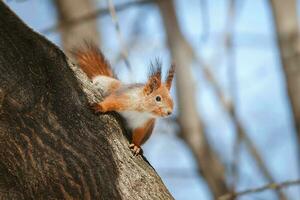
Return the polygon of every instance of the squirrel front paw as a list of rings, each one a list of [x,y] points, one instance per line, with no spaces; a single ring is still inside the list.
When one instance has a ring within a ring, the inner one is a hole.
[[[100,103],[94,103],[90,105],[91,109],[96,113],[102,113],[106,112],[106,111]]]
[[[138,154],[142,154],[143,151],[142,151],[141,147],[133,143],[132,142],[129,146],[129,147],[135,156],[140,155]]]

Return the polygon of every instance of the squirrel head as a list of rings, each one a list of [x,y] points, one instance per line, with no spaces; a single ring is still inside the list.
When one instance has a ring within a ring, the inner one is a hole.
[[[173,110],[173,101],[170,94],[170,90],[175,71],[175,66],[171,64],[170,70],[169,68],[168,74],[164,82],[162,82],[161,77],[161,64],[157,59],[156,61],[156,66],[155,68],[153,64],[151,64],[150,72],[151,72],[147,82],[144,87],[143,90],[145,97],[145,109],[153,115],[157,117],[164,117],[169,115],[172,114]]]

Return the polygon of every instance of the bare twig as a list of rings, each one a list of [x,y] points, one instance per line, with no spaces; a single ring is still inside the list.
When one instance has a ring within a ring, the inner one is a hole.
[[[236,0],[229,0],[229,4],[225,26],[224,37],[225,49],[225,53],[227,53],[227,75],[229,84],[230,92],[231,99],[232,101],[229,112],[236,118],[239,117],[235,108],[238,107],[238,91],[236,86],[237,78],[236,72],[235,53],[233,44],[234,30],[235,21],[236,15]],[[233,160],[231,168],[232,174],[232,191],[235,191],[239,176],[238,170],[238,166],[240,155],[240,145],[242,141],[241,134],[236,134],[236,136],[233,147]],[[237,129],[236,124],[237,123],[233,123],[235,129]],[[235,120],[232,122],[236,122]]]
[[[211,60],[212,66],[217,66],[221,65],[219,63],[223,61],[226,55],[228,55],[228,52],[226,53],[228,50],[229,45],[234,46],[234,44],[232,38],[233,27],[234,21],[239,15],[242,11],[242,3],[245,1],[229,0],[228,6],[228,10],[223,33],[221,36],[220,43],[217,45],[221,44],[221,48],[217,48],[214,55],[213,55]]]
[[[129,52],[135,48],[136,48],[139,42],[139,37],[142,31],[142,25],[145,21],[149,13],[148,10],[144,9],[145,10],[139,10],[139,12],[136,17],[131,28],[130,34],[128,35],[132,36],[128,39],[127,46],[127,51]],[[122,53],[122,51],[120,51],[115,58],[114,57],[113,63],[118,63],[123,58]],[[143,18],[139,17],[143,14]]]
[[[279,183],[273,183],[269,184],[256,188],[249,189],[234,193],[230,193],[222,196],[217,200],[230,200],[235,199],[238,197],[246,195],[260,192],[271,189],[272,190],[278,190],[287,187],[298,185],[300,184],[300,179],[296,180],[291,180]]]
[[[121,54],[128,69],[130,70],[132,69],[130,63],[128,59],[128,52],[124,41],[123,40],[123,39],[120,27],[118,17],[117,19],[116,11],[114,5],[113,0],[107,0],[108,5],[111,17],[115,27],[117,33],[121,48]]]
[[[60,30],[62,27],[67,26],[72,26],[82,23],[80,22],[91,20],[97,18],[97,17],[106,15],[110,14],[109,9],[110,8],[102,8],[95,11],[96,12],[89,13],[85,15],[78,18],[63,22],[64,23],[59,23],[53,26],[47,28],[43,30],[41,30],[41,33],[46,34],[47,34]],[[154,0],[133,0],[119,5],[115,7],[115,9],[117,12],[122,11],[135,6],[139,6],[150,5],[154,3]]]
[[[229,5],[226,22],[224,35],[225,51],[227,54],[227,74],[231,96],[232,101],[236,106],[238,99],[238,95],[236,85],[236,81],[237,77],[236,75],[235,54],[234,47],[233,45],[234,29],[236,14],[235,15],[236,9],[236,0],[229,0]]]

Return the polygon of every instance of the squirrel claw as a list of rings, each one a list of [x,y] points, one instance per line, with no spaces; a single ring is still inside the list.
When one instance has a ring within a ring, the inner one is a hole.
[[[141,147],[138,146],[132,143],[129,145],[129,147],[135,156],[139,156],[137,155],[142,154],[142,150]]]

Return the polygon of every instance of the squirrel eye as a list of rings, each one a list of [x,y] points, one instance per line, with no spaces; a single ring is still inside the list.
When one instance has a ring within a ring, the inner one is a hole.
[[[159,102],[161,101],[161,97],[160,96],[156,96],[156,101]]]

